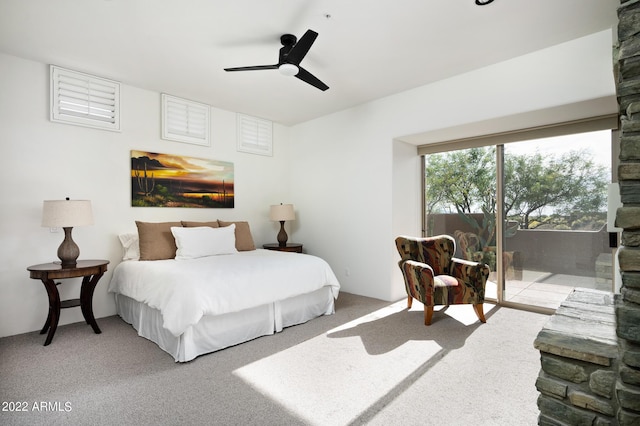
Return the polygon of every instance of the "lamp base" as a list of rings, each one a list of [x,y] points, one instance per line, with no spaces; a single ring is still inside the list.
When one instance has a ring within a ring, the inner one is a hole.
[[[277,236],[277,239],[280,247],[286,247],[286,245],[288,238],[287,234],[285,230],[284,225],[285,221],[280,221],[281,228]]]
[[[72,227],[63,227],[65,237],[58,249],[57,254],[61,262],[62,268],[75,268],[77,264],[76,260],[79,256],[79,248],[72,238]]]

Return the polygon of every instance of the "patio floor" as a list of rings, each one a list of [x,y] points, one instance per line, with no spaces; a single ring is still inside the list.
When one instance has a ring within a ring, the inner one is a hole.
[[[607,291],[612,291],[611,282],[601,282],[604,280],[593,277],[588,277],[558,274],[536,271],[529,271],[525,270],[522,274],[522,279],[518,280],[508,279],[506,283],[505,301],[547,308],[556,309],[576,287],[596,289]],[[488,280],[486,288],[486,297],[492,299],[497,299],[497,283]]]

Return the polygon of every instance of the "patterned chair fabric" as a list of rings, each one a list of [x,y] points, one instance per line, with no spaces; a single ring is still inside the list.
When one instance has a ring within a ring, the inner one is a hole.
[[[425,325],[430,325],[434,306],[441,305],[462,304],[472,304],[477,315],[481,322],[486,322],[483,311],[485,287],[490,271],[489,267],[485,264],[465,260],[454,257],[455,249],[455,240],[446,234],[432,237],[420,238],[401,236],[396,238],[395,243],[401,258],[399,266],[403,274],[408,298],[409,309],[414,298],[420,301],[425,306]]]

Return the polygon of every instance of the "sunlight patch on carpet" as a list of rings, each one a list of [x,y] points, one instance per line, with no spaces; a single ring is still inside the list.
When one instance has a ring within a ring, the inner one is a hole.
[[[396,302],[378,310],[361,317],[339,326],[333,329],[328,331],[327,334],[331,334],[340,331],[356,327],[361,324],[381,319],[404,310],[406,309],[406,300],[404,299],[401,301]],[[422,310],[422,306],[420,303],[419,305]]]
[[[479,320],[472,305],[468,304],[464,304],[462,305],[452,305],[448,307],[442,306],[436,306],[434,309],[434,314],[432,324],[436,324],[436,321],[444,319],[445,315],[467,326],[479,322]],[[488,314],[497,306],[490,303],[484,303],[483,306],[485,317],[489,322]],[[423,312],[424,306],[415,300],[410,311],[418,311]]]
[[[297,417],[312,425],[325,425],[346,424],[355,419],[406,381],[412,381],[430,359],[439,355],[442,349],[435,341],[424,338],[420,329],[420,334],[404,331],[402,325],[407,315],[405,302],[398,302],[336,328],[293,347],[235,370],[235,374],[259,392],[277,402]]]

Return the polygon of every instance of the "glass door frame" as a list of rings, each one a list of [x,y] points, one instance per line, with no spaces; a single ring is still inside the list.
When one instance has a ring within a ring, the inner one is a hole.
[[[504,228],[506,219],[504,212],[504,145],[496,145],[496,221],[496,272],[497,280],[496,284],[497,288],[497,302],[500,306],[504,303],[506,287],[504,265],[504,257],[503,253],[504,247]]]

